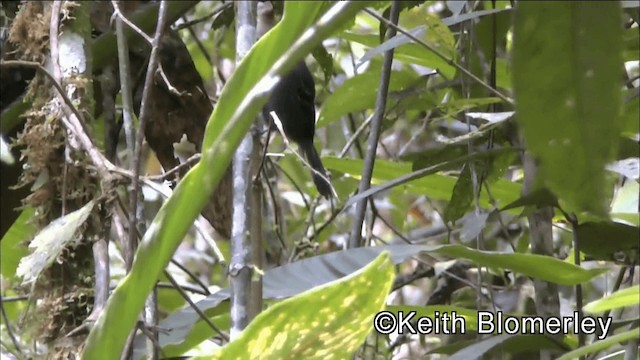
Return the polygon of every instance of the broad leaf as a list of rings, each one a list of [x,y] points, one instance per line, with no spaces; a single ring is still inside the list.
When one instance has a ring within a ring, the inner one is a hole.
[[[604,339],[579,348],[573,351],[566,353],[556,359],[558,360],[571,360],[579,358],[586,355],[597,353],[618,344],[634,339],[640,338],[640,328],[636,327],[634,329],[614,335],[610,335]]]
[[[385,300],[391,288],[395,271],[388,252],[384,252],[363,269],[345,278],[311,290],[279,303],[271,307],[254,319],[238,338],[226,346],[210,359],[255,359],[312,359],[345,358],[351,357],[371,330],[373,316],[385,307]]]
[[[613,260],[615,253],[620,252],[628,252],[630,256],[634,257],[633,254],[637,254],[640,246],[640,231],[637,227],[615,222],[605,221],[601,222],[586,222],[578,225],[576,230],[578,239],[580,243],[580,250],[585,253],[591,255],[597,259]]]
[[[609,310],[629,306],[633,306],[637,309],[638,305],[640,302],[640,285],[635,285],[622,290],[617,291],[606,297],[591,302],[584,306],[585,311],[592,314],[599,313]]]
[[[319,128],[327,125],[337,120],[342,116],[349,113],[372,108],[375,106],[376,96],[376,92],[372,90],[377,88],[381,77],[380,67],[374,67],[373,69],[348,79],[331,94],[325,101],[318,116],[318,120],[316,126]],[[403,89],[415,81],[416,76],[408,71],[393,71],[390,78],[389,91],[398,91]]]
[[[545,185],[567,202],[570,211],[586,211],[606,217],[604,165],[614,158],[621,127],[620,120],[620,77],[622,41],[620,21],[621,11],[619,1],[605,2],[520,2],[516,8],[514,35],[513,71],[517,110],[517,120],[521,123],[527,147],[539,161],[541,176]]]

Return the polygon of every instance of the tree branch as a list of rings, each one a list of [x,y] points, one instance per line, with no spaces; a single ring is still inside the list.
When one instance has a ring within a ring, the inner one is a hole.
[[[381,132],[382,123],[385,111],[391,73],[391,68],[394,50],[391,49],[385,52],[381,78],[377,94],[375,113],[371,123],[371,128],[368,140],[366,157],[365,158],[362,177],[359,186],[358,192],[361,193],[369,189],[371,182],[378,142]],[[351,235],[348,244],[348,248],[355,248],[360,246],[362,227],[367,206],[367,199],[363,199],[356,204],[356,209],[352,227]],[[391,6],[390,23],[395,24],[398,20],[400,9],[400,3],[396,1]],[[391,39],[396,33],[395,27],[389,27],[386,38]]]

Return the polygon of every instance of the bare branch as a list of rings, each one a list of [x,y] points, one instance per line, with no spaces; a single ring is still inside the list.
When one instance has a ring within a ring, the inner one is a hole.
[[[384,62],[376,102],[376,109],[372,121],[368,141],[362,176],[359,186],[359,193],[366,191],[370,187],[375,159],[385,111],[391,73],[391,68],[394,50],[390,49],[384,53]],[[348,244],[349,248],[360,247],[362,227],[367,206],[367,200],[363,199],[357,203],[350,238]],[[390,20],[391,25],[397,23],[400,10],[400,2],[393,2],[391,8]],[[387,39],[393,38],[396,32],[395,27],[389,27],[387,35]]]

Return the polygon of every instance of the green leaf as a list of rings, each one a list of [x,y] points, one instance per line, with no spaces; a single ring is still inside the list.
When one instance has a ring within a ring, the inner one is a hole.
[[[640,242],[640,231],[637,227],[610,221],[603,221],[601,222],[586,222],[578,225],[576,229],[578,239],[580,243],[580,251],[593,256],[597,259],[612,260],[616,252],[627,252],[632,256],[633,252],[637,254]]]
[[[374,107],[376,98],[376,91],[371,91],[377,88],[380,81],[381,72],[379,67],[374,67],[369,71],[365,72],[348,79],[329,96],[325,101],[318,116],[318,120],[316,126],[318,128],[325,126],[337,120],[342,116],[349,113],[368,109]],[[415,75],[406,71],[393,71],[390,78],[389,91],[398,91],[403,89],[416,79]]]
[[[433,199],[444,200],[449,200],[456,182],[456,177],[438,174],[442,171],[458,168],[467,161],[482,159],[514,151],[513,147],[506,149],[498,149],[459,157],[415,171],[411,171],[412,163],[377,160],[373,171],[372,184],[382,184],[378,187],[374,187],[348,200],[346,207],[351,205],[363,197],[372,195],[390,187],[404,186],[407,191],[417,195],[425,195]],[[517,199],[521,191],[521,185],[504,179],[500,179],[491,185],[491,194],[498,204],[509,203]],[[356,159],[342,159],[334,157],[323,157],[323,162],[327,168],[346,174],[356,179],[360,179],[363,161]],[[480,195],[480,205],[487,208],[493,208],[487,193],[484,189]]]
[[[557,207],[558,205],[556,197],[546,188],[537,189],[530,193],[521,197],[515,201],[507,205],[500,209],[500,211],[504,211],[520,207],[527,206],[533,206],[536,208],[540,208],[550,206]]]
[[[184,236],[207,201],[228,167],[234,150],[245,135],[267,98],[277,75],[285,73],[324,39],[330,36],[337,27],[351,20],[360,9],[367,6],[367,2],[339,2],[320,19],[313,29],[313,34],[307,33],[302,40],[295,41],[319,16],[322,3],[310,2],[286,2],[284,17],[277,26],[258,41],[238,66],[221,93],[217,104],[208,122],[205,134],[201,161],[189,171],[160,210],[145,234],[137,251],[131,271],[115,289],[104,310],[89,335],[82,359],[107,359],[118,358],[130,331],[133,327],[147,297]]]
[[[462,172],[459,176],[452,193],[451,198],[444,212],[444,218],[445,222],[455,221],[464,215],[471,204],[473,200],[473,186],[470,168],[467,163],[464,167]]]
[[[634,339],[640,338],[640,328],[637,327],[628,331],[611,336],[609,336],[604,339],[579,348],[573,351],[566,353],[556,359],[558,360],[573,360],[589,354],[596,353],[609,348],[615,345]]]
[[[9,279],[13,277],[20,261],[28,252],[25,242],[32,238],[38,229],[30,222],[35,213],[35,209],[29,207],[24,209],[5,234],[0,242],[0,264],[3,277]]]
[[[515,18],[513,62],[514,88],[516,96],[517,120],[521,123],[527,147],[539,161],[541,178],[551,191],[567,202],[570,211],[578,212],[587,211],[600,216],[606,216],[604,165],[614,158],[621,128],[620,119],[620,74],[622,42],[620,19],[621,11],[619,1],[602,1],[598,2],[520,2],[516,8]]]
[[[584,311],[592,314],[599,313],[609,310],[629,306],[634,306],[637,310],[637,306],[640,302],[640,298],[638,295],[640,292],[640,285],[635,285],[613,293],[603,298],[591,302],[584,306]]]
[[[78,231],[90,214],[95,203],[91,201],[79,209],[64,216],[54,220],[41,231],[36,236],[29,244],[29,248],[33,249],[33,253],[21,259],[18,267],[16,271],[16,275],[23,278],[23,284],[34,282],[43,270],[51,264],[60,254],[65,247],[74,243],[78,238]]]
[[[586,281],[600,274],[604,273],[607,269],[591,269],[587,270],[552,257],[545,256],[534,254],[522,254],[485,251],[476,250],[460,245],[445,245],[437,249],[431,250],[442,255],[447,255],[456,258],[465,258],[474,261],[480,266],[484,266],[505,269],[509,269],[515,272],[538,279],[563,285],[575,285]]]
[[[214,355],[211,359],[313,359],[350,358],[371,331],[373,316],[385,307],[385,300],[391,288],[395,271],[389,253],[383,252],[372,262],[361,270],[345,278],[308,291],[274,305],[259,315],[243,332],[240,336]]]
[[[325,47],[320,45],[313,50],[312,54],[320,66],[324,75],[324,87],[331,81],[334,70],[333,56],[329,53]]]

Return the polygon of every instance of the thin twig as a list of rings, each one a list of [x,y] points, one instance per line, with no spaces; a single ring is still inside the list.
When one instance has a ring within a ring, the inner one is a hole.
[[[360,135],[364,130],[371,122],[375,114],[376,113],[374,113],[367,118],[358,128],[348,140],[347,142],[338,156],[339,158],[343,158],[349,150],[352,145],[357,142],[358,139]]]
[[[151,88],[155,85],[153,80],[159,60],[158,57],[159,47],[166,25],[167,6],[166,1],[161,1],[158,16],[158,21],[152,45],[144,86],[139,115],[139,128],[136,136],[135,149],[135,155],[133,159],[133,172],[132,187],[130,197],[129,230],[129,244],[135,244],[137,237],[137,219],[138,195],[140,184],[139,180],[142,154],[142,145],[144,138],[145,127],[148,117]]]
[[[156,175],[148,176],[145,178],[151,181],[163,181],[168,180],[176,173],[180,172],[186,168],[190,168],[198,162],[201,158],[201,154],[199,153],[193,155],[183,162],[168,171],[167,171],[160,175]]]
[[[165,275],[176,291],[178,291],[180,294],[190,306],[208,326],[220,336],[224,341],[229,342],[229,337],[218,328],[190,298],[182,289],[168,271],[164,270]]]
[[[382,71],[376,102],[376,107],[372,122],[368,140],[366,157],[365,157],[362,177],[359,186],[358,192],[361,193],[369,189],[372,177],[379,137],[380,137],[391,75],[391,68],[394,50],[390,49],[384,53],[384,61]],[[360,246],[362,227],[368,202],[364,199],[357,203],[351,233],[348,244],[348,248],[354,248]],[[391,8],[390,23],[397,23],[400,9],[400,2],[393,2]],[[391,39],[396,33],[395,27],[389,27],[386,39]]]
[[[502,100],[511,105],[514,105],[514,101],[497,90],[493,88],[488,84],[468,70],[457,63],[452,59],[448,57],[434,47],[412,35],[412,34],[369,9],[365,8],[364,11],[378,20],[383,22],[388,26],[398,31],[417,43],[425,47],[443,60],[449,65],[454,67],[488,90]]]
[[[116,20],[116,31],[118,46],[118,54],[119,74],[121,90],[123,113],[123,125],[125,136],[125,142],[129,156],[129,160],[132,164],[135,152],[135,132],[133,99],[130,79],[131,77],[128,42],[124,32],[123,17],[119,16]],[[127,269],[130,269],[130,264],[127,264]]]
[[[191,37],[198,47],[198,48],[207,61],[208,65],[211,67],[213,66],[213,62],[210,55],[207,51],[202,42],[198,37],[196,33],[190,25],[186,27]],[[186,19],[185,15],[181,18],[186,21]]]
[[[270,182],[266,172],[266,168],[263,168],[262,171],[272,204],[273,213],[274,231],[277,238],[279,242],[282,247],[283,251],[288,251],[287,246],[283,238],[283,228],[285,224],[282,220],[281,211],[281,207],[278,199],[280,198],[276,196],[272,182]],[[271,163],[270,163],[271,167],[276,167]],[[282,256],[278,260],[279,264]],[[266,204],[266,196],[264,201]]]
[[[149,103],[152,87],[155,86],[154,81],[154,77],[159,61],[159,46],[164,34],[166,26],[167,12],[167,2],[164,0],[160,2],[157,24],[152,44],[142,97],[139,116],[139,128],[136,136],[135,149],[135,155],[133,159],[133,172],[132,187],[130,196],[129,223],[129,236],[127,250],[133,253],[137,245],[138,206],[139,202],[138,195],[140,187],[140,176],[142,157],[142,146],[144,138],[145,128],[149,115]],[[145,303],[145,321],[147,321],[147,325],[155,326],[157,318],[155,290],[153,291]],[[151,359],[157,359],[158,355],[154,339],[148,344],[151,351],[149,355]]]
[[[201,287],[203,291],[201,292],[205,295],[210,295],[211,293],[205,284],[194,274],[184,266],[181,264],[176,260],[172,259],[171,262],[174,265],[184,272],[189,278]]]
[[[189,28],[194,25],[196,25],[209,19],[217,15],[233,5],[232,1],[224,3],[210,13],[200,18],[195,19],[178,25],[173,27],[173,30],[177,31],[181,30],[185,28]]]
[[[148,44],[152,45],[154,40],[150,37],[141,29],[126,17],[121,11],[118,5],[118,1],[112,0],[112,4],[114,9],[114,16],[116,16],[120,19],[145,40]]]
[[[279,163],[275,162],[273,164],[278,168],[281,173],[285,175],[285,177],[289,180],[291,184],[300,195],[303,202],[307,211],[310,211],[311,207],[311,205],[308,200],[306,195],[302,189],[296,182],[293,178]]]
[[[1,295],[0,297],[0,310],[2,314],[2,319],[3,319],[7,334],[8,334],[15,348],[18,353],[23,354],[23,352],[17,339],[15,336],[10,323],[4,307],[4,303],[5,301]]]
[[[200,287],[191,285],[192,284],[179,284],[180,288],[184,290],[186,292],[191,292],[199,295],[206,296],[210,295],[211,293],[207,293],[201,290]],[[173,284],[169,283],[162,282],[158,282],[156,286],[159,288],[170,289],[174,289],[174,288]]]

